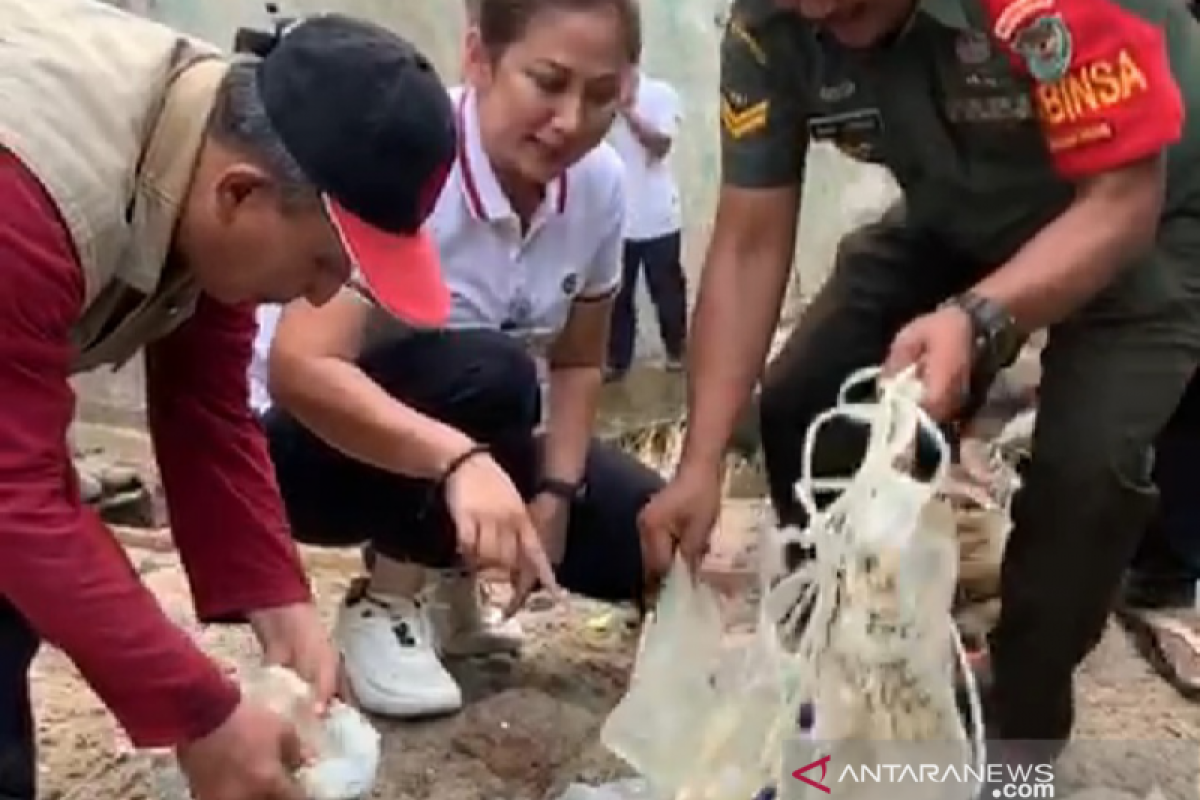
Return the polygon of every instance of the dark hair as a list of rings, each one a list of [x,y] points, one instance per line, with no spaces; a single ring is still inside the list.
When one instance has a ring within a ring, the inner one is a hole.
[[[255,63],[251,61],[234,61],[219,86],[207,128],[208,134],[218,141],[240,152],[266,171],[279,186],[283,200],[288,206],[305,204],[317,200],[318,193],[301,168],[278,137],[264,108],[258,92]]]
[[[619,17],[626,53],[631,63],[639,63],[642,46],[641,21],[637,0],[467,0],[469,17],[477,27],[484,46],[497,55],[522,38],[531,22],[542,13],[551,11],[584,12],[607,10],[615,11]]]

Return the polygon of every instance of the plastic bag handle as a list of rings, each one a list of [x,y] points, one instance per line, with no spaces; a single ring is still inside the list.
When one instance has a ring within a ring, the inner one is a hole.
[[[870,409],[877,415],[882,410],[883,417],[872,428],[873,442],[881,446],[887,443],[886,452],[889,458],[899,457],[913,444],[915,435],[922,429],[933,437],[939,456],[937,474],[943,474],[939,468],[949,469],[950,456],[949,447],[940,429],[921,407],[924,390],[915,365],[890,378],[881,378],[881,367],[864,368],[852,373],[839,389],[838,407]],[[853,387],[873,381],[878,387],[878,397],[875,403],[860,402],[856,403],[848,401],[849,392]],[[868,453],[874,452],[869,446]]]
[[[853,482],[853,476],[838,478],[813,476],[814,453],[819,434],[826,424],[836,419],[850,420],[867,425],[870,431],[866,453],[859,471],[881,464],[890,465],[911,447],[921,431],[928,434],[933,442],[937,453],[937,464],[931,478],[925,482],[931,497],[948,475],[951,463],[949,446],[940,428],[919,404],[923,388],[913,366],[891,378],[880,381],[881,370],[878,366],[855,371],[844,381],[838,392],[838,405],[819,414],[806,433],[803,448],[801,477],[796,486],[797,498],[810,518],[818,512],[814,492],[822,491],[843,492]],[[873,381],[879,384],[879,399],[876,403],[848,402],[849,393],[856,387]]]

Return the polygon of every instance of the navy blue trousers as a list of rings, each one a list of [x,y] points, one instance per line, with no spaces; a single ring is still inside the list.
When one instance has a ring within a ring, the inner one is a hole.
[[[681,233],[677,232],[649,240],[627,240],[624,245],[623,262],[623,283],[614,304],[609,345],[609,368],[616,372],[625,372],[631,365],[635,349],[637,322],[635,296],[639,275],[644,271],[648,291],[657,316],[659,330],[667,356],[674,359],[682,358],[686,344],[687,293],[686,282],[681,262]]]

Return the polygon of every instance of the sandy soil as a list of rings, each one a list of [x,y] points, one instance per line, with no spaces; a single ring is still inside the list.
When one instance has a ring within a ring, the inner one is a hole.
[[[385,769],[375,797],[462,800],[473,798],[537,798],[570,779],[603,780],[620,773],[619,765],[597,742],[598,725],[619,697],[631,663],[634,635],[624,616],[600,605],[573,601],[566,606],[552,606],[536,598],[521,619],[531,637],[521,658],[474,659],[452,665],[468,697],[468,708],[458,716],[418,723],[379,723],[385,734]],[[128,751],[126,742],[64,655],[47,649],[35,664],[34,683],[39,722],[43,789],[45,800],[134,800],[151,797],[144,760]],[[189,622],[190,602],[178,562],[172,554],[129,547],[131,559],[170,614],[231,665],[252,663],[253,642],[243,629],[202,629]],[[321,554],[309,561],[323,610],[332,613],[353,572],[353,562]]]
[[[473,660],[454,667],[469,696],[468,709],[455,717],[419,723],[380,723],[385,733],[385,768],[375,797],[393,799],[484,800],[552,797],[570,780],[600,781],[622,774],[621,765],[603,750],[596,735],[606,713],[618,700],[631,663],[634,637],[622,616],[595,604],[572,601],[567,607],[536,604],[521,620],[532,636],[520,659]],[[1167,790],[1194,787],[1200,730],[1200,708],[1187,703],[1149,673],[1131,651],[1123,635],[1114,628],[1088,662],[1080,679],[1080,746],[1068,763],[1071,784],[1118,786],[1144,797],[1151,777]],[[143,760],[127,752],[122,737],[64,656],[48,649],[36,663],[35,680],[46,800],[135,800],[149,797]],[[231,662],[246,662],[253,650],[244,632],[234,629],[200,631],[187,621],[190,609],[186,588],[173,554],[130,547],[131,559],[172,616],[194,630],[208,648]],[[353,572],[353,561],[323,554],[309,559],[323,609],[331,613]],[[1110,741],[1102,747],[1091,739]]]

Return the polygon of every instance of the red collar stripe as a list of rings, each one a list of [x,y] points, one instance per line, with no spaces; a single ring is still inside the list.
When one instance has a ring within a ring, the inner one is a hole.
[[[468,92],[464,91],[460,97],[457,110],[458,144],[458,158],[468,205],[473,215],[480,219],[487,219],[484,204],[472,171],[468,154],[467,140],[468,132],[465,117],[465,108]],[[557,203],[557,212],[561,214],[565,212],[566,208],[568,189],[567,173],[564,171],[559,180]]]
[[[466,141],[468,134],[468,130],[465,121],[464,109],[468,93],[464,91],[459,100],[457,112],[458,132],[458,155],[460,167],[460,173],[462,177],[468,205],[473,215],[477,218],[482,219],[486,218],[481,197],[470,166]]]

